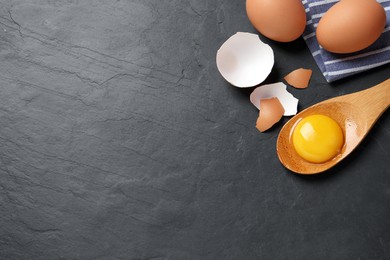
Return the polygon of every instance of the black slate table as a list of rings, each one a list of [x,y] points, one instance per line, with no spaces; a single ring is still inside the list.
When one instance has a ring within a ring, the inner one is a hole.
[[[215,62],[216,51],[225,40],[238,31],[256,33],[246,17],[244,1],[240,0],[165,0],[97,1],[1,0],[0,16],[0,259],[299,259],[390,259],[390,113],[385,113],[359,148],[347,159],[329,172],[314,176],[300,176],[287,171],[277,159],[275,148],[276,138],[287,117],[265,134],[254,128],[258,112],[249,101],[250,90],[231,87],[218,73]],[[390,77],[389,65],[330,84],[325,82],[302,38],[288,44],[276,43],[261,37],[275,51],[275,65],[265,84],[281,81],[284,75],[297,68],[304,67],[314,69],[310,87],[305,90],[288,89],[300,99],[299,110],[328,98],[364,89]]]

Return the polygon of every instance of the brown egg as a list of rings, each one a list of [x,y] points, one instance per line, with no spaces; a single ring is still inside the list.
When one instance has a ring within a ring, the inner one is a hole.
[[[382,6],[374,0],[342,0],[330,8],[320,20],[316,32],[318,41],[323,48],[331,52],[338,53],[349,53],[361,50],[369,46],[377,40],[381,34],[386,24],[386,14]]]
[[[265,99],[261,99],[260,102],[260,107],[259,116],[256,123],[256,127],[260,132],[264,132],[270,128],[281,119],[284,113],[284,109],[278,98],[274,97],[273,98]]]
[[[289,85],[299,89],[307,88],[312,74],[312,71],[313,70],[300,68],[291,72],[286,76],[284,78]]]
[[[306,23],[306,14],[303,6],[301,0],[246,0],[246,9],[248,17],[253,26],[263,35],[273,40],[281,42],[289,42],[298,38],[304,31]]]

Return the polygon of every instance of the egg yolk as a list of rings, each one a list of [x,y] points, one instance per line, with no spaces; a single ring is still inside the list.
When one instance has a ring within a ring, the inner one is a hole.
[[[298,154],[304,159],[310,162],[317,163],[325,162],[336,156],[340,151],[344,142],[343,132],[339,125],[330,117],[322,115],[311,115],[301,120],[296,126],[293,132],[292,137],[293,146]]]

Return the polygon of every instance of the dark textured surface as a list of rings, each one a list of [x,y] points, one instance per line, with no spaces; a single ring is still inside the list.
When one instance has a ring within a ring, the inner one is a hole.
[[[279,130],[287,118],[266,133],[259,133],[254,127],[258,112],[249,102],[249,90],[235,89],[222,79],[215,66],[215,54],[220,45],[236,31],[255,32],[246,18],[244,0],[161,0],[102,1],[0,0],[0,259],[390,259],[390,113],[384,114],[362,145],[345,161],[327,173],[309,177],[295,175],[283,168],[276,157],[275,144]],[[314,71],[310,87],[305,90],[288,89],[300,100],[300,109],[327,98],[363,89],[381,82],[390,76],[388,65],[329,85],[320,74],[302,39],[287,45],[264,40],[275,50],[276,64],[267,82],[280,81],[285,74],[299,67],[311,67]]]

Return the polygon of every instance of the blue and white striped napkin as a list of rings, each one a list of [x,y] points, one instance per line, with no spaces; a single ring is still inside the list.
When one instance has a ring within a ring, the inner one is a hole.
[[[386,26],[380,38],[371,46],[361,51],[350,54],[337,54],[329,52],[320,47],[317,41],[315,33],[319,20],[329,8],[339,1],[337,0],[302,0],[307,14],[307,24],[303,37],[309,48],[317,64],[328,82],[330,82],[364,71],[389,63],[390,63],[390,0],[377,0],[384,8],[386,12],[387,18]]]

